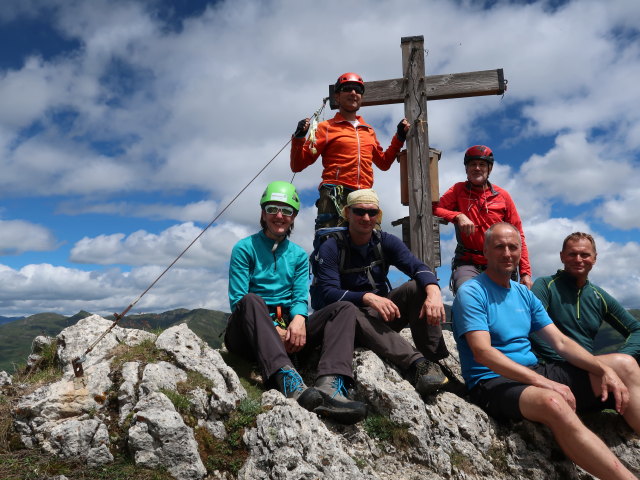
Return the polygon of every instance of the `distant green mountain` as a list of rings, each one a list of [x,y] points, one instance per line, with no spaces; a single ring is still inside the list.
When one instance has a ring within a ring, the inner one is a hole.
[[[213,348],[219,348],[222,344],[221,334],[225,329],[229,313],[204,309],[196,309],[192,310],[182,309],[177,309],[158,314],[145,314],[126,316],[121,321],[120,326],[128,328],[134,328],[143,329],[148,331],[163,330],[175,325],[186,323],[192,331],[205,341]],[[114,319],[110,315],[109,319]]]
[[[612,353],[616,351],[625,340],[623,336],[607,323],[603,323],[594,342],[594,351],[601,354]],[[634,317],[640,321],[640,310],[636,309],[630,309],[629,311]]]
[[[24,365],[31,350],[31,345],[34,338],[39,335],[55,336],[66,327],[73,325],[81,319],[91,315],[89,312],[82,311],[69,317],[53,313],[41,313],[0,325],[0,369],[12,373],[18,365]],[[125,316],[118,324],[125,328],[135,328],[150,331],[164,330],[174,325],[186,323],[190,329],[204,340],[213,348],[220,348],[223,339],[218,336],[224,331],[229,313],[203,309],[190,310],[184,309],[178,309],[158,314],[153,313]],[[107,319],[113,320],[113,316]]]
[[[0,325],[0,370],[5,370],[11,373],[14,371],[14,365],[23,364],[25,363],[30,352],[32,340],[39,335],[55,336],[62,330],[67,327],[76,323],[82,317],[77,314],[72,317],[68,317],[54,313],[41,313]]]
[[[7,323],[20,319],[25,318],[23,317],[10,317],[0,316],[0,325],[6,323]]]

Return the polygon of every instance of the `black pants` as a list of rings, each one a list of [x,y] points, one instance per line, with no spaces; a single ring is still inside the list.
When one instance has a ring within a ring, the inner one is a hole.
[[[262,298],[250,292],[240,300],[229,320],[225,335],[225,343],[228,350],[233,353],[258,362],[265,382],[283,366],[292,364],[281,339],[275,328],[267,306]],[[321,356],[318,367],[318,375],[342,375],[351,379],[356,316],[358,309],[351,302],[336,302],[310,315],[306,324],[307,341],[305,349],[321,345]]]
[[[414,361],[424,356],[429,360],[436,361],[447,357],[449,353],[443,340],[441,325],[429,326],[425,318],[420,319],[419,314],[426,297],[426,292],[418,287],[415,281],[409,281],[397,288],[392,290],[387,297],[397,305],[401,313],[401,317],[390,322],[386,322],[381,319],[377,311],[369,307],[360,308],[357,320],[355,344],[367,348],[402,369],[408,369]],[[398,332],[407,326],[409,325],[416,348],[401,336]]]

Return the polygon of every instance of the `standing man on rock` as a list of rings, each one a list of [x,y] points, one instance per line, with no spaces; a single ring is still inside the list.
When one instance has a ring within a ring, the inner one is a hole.
[[[357,115],[366,88],[361,76],[351,72],[340,75],[334,86],[334,99],[340,109],[334,118],[318,124],[315,132],[305,142],[305,137],[309,128],[309,117],[300,121],[292,139],[290,164],[292,172],[299,172],[312,164],[321,156],[323,167],[322,180],[319,187],[319,198],[316,203],[318,214],[315,225],[316,229],[337,226],[342,223],[341,216],[347,195],[356,189],[370,189],[373,185],[373,163],[382,170],[387,171],[396,158],[405,140],[410,125],[405,118],[397,125],[397,133],[393,138],[390,146],[385,152],[380,145],[373,128]]]
[[[340,301],[347,301],[358,306],[355,345],[367,348],[400,368],[419,393],[425,395],[431,394],[445,385],[448,381],[437,362],[449,355],[442,336],[441,323],[447,320],[436,276],[426,265],[413,255],[402,241],[393,235],[376,230],[382,216],[377,195],[371,188],[351,192],[348,196],[343,216],[347,219],[347,230],[327,239],[321,244],[313,261],[317,263],[317,277],[311,293],[314,308]],[[390,289],[386,276],[391,264],[412,279],[397,288]],[[413,346],[397,332],[409,325],[417,348]]]
[[[559,329],[591,353],[594,353],[594,340],[603,322],[607,322],[626,339],[617,352],[625,355],[598,355],[599,359],[606,363],[619,373],[619,368],[626,368],[624,364],[618,364],[619,359],[640,362],[640,322],[632,315],[616,300],[604,290],[588,280],[588,276],[596,262],[597,254],[595,241],[591,235],[581,232],[575,232],[565,238],[559,257],[565,269],[558,271],[555,275],[537,278],[531,290],[540,300],[549,315]],[[535,334],[531,338],[536,355],[546,360],[561,360],[550,347]]]
[[[488,146],[476,145],[467,149],[464,158],[467,181],[454,184],[432,207],[433,214],[455,224],[457,244],[452,262],[451,285],[454,296],[462,283],[478,275],[486,268],[487,262],[482,253],[485,232],[493,224],[504,221],[514,225],[518,230],[521,237],[522,253],[519,265],[520,282],[530,289],[532,284],[530,263],[521,221],[513,201],[507,191],[488,181],[494,162],[494,154]]]
[[[261,231],[238,242],[233,248],[229,268],[229,296],[232,313],[225,333],[225,343],[229,351],[258,362],[265,384],[276,388],[287,397],[296,399],[303,408],[347,424],[355,423],[366,417],[366,404],[349,400],[346,386],[352,382],[352,364],[356,309],[348,302],[333,303],[309,316],[307,309],[308,287],[308,258],[306,252],[288,239],[300,206],[300,201],[294,186],[288,182],[277,181],[269,184],[261,197]],[[322,352],[318,367],[315,388],[307,388],[288,355],[302,351],[307,345],[322,345]]]
[[[613,408],[621,414],[636,433],[640,433],[640,385],[637,378],[619,378],[612,368],[585,350],[557,329],[532,291],[510,279],[513,268],[520,262],[521,238],[519,230],[512,225],[502,222],[491,226],[486,232],[483,252],[488,264],[485,272],[464,283],[459,290],[453,304],[453,331],[458,346],[463,376],[473,401],[495,418],[517,420],[526,419],[545,424],[552,432],[560,447],[569,458],[592,475],[604,479],[632,479],[636,478],[607,447],[604,442],[583,424],[576,412]],[[555,349],[567,362],[538,365],[528,337],[533,330]]]

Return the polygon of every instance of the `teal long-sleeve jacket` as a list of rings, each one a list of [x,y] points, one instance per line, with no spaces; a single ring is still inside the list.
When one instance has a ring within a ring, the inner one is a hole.
[[[575,279],[563,270],[559,270],[555,275],[538,278],[534,283],[532,291],[541,301],[556,326],[564,333],[593,354],[594,340],[603,321],[608,323],[623,336],[626,340],[622,347],[618,349],[618,353],[630,354],[640,361],[640,322],[636,319],[610,295],[603,289],[588,281],[582,288],[577,288]],[[563,360],[552,348],[536,335],[532,333],[531,340],[535,353],[540,357],[546,360]]]
[[[285,238],[272,253],[274,242],[261,231],[239,241],[233,248],[229,266],[229,286],[228,290],[231,312],[235,310],[236,305],[245,294],[252,293],[258,295],[270,306],[281,306],[288,309],[291,318],[298,314],[307,317],[308,313],[308,288],[309,270],[307,253],[301,247]]]

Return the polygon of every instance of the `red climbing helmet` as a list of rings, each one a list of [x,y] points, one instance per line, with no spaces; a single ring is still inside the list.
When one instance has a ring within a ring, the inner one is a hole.
[[[355,83],[361,85],[364,92],[364,84],[363,80],[361,76],[355,73],[351,72],[347,72],[339,76],[335,84],[334,89],[335,93],[340,91],[340,86],[346,83]]]
[[[492,150],[488,147],[483,145],[476,145],[467,149],[465,153],[464,160],[465,167],[470,161],[475,160],[482,160],[488,163],[488,165],[492,166],[494,162],[494,158]]]

